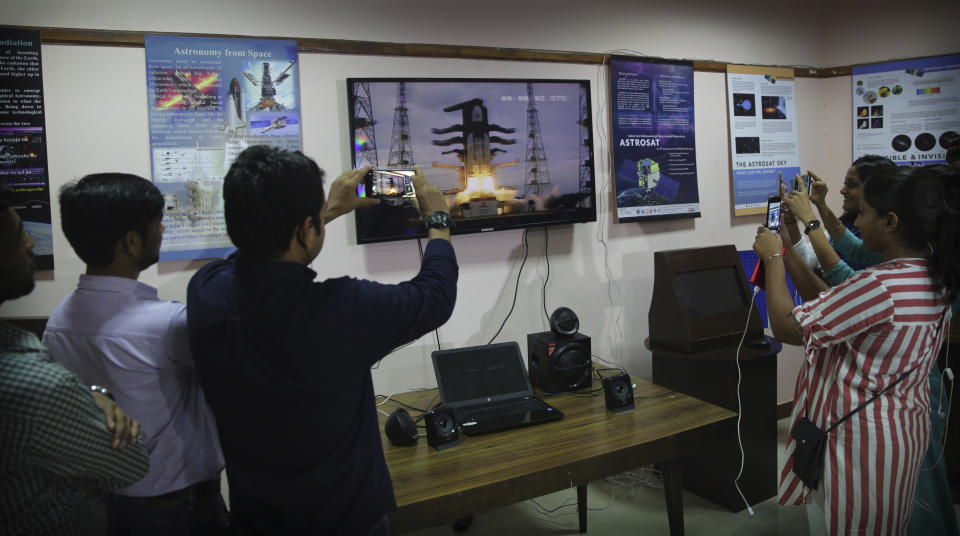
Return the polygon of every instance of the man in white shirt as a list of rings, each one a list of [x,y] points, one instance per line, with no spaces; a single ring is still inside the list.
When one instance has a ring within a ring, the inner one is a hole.
[[[189,346],[185,304],[159,300],[156,289],[137,280],[142,271],[157,262],[164,227],[161,222],[164,201],[161,192],[148,180],[129,174],[105,173],[89,175],[63,188],[60,195],[61,221],[65,236],[87,267],[75,290],[62,301],[49,318],[43,340],[55,358],[85,382],[104,386],[115,395],[117,405],[141,424],[151,462],[147,476],[135,484],[117,491],[110,499],[111,534],[207,534],[225,525],[225,510],[219,486],[223,462],[214,421],[197,378]]]

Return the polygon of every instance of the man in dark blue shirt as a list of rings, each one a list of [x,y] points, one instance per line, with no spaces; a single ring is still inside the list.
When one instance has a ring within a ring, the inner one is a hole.
[[[211,262],[197,272],[188,287],[188,323],[194,357],[204,391],[216,418],[229,481],[231,509],[241,534],[389,534],[385,514],[396,507],[392,485],[383,455],[370,367],[394,349],[440,326],[450,317],[455,303],[458,266],[449,238],[449,217],[443,195],[418,172],[412,179],[422,215],[428,222],[429,240],[418,275],[404,283],[388,285],[345,277],[315,281],[317,274],[307,267],[322,249],[325,223],[360,206],[377,203],[376,199],[358,198],[355,191],[369,168],[347,171],[331,184],[329,197],[324,204],[323,174],[314,161],[301,154],[257,145],[241,153],[224,179],[226,231],[239,250],[228,259]]]

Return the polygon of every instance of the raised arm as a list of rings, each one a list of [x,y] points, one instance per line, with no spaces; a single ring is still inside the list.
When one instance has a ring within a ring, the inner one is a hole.
[[[841,259],[831,245],[824,232],[822,222],[817,228],[805,231],[812,245],[823,270],[829,270]],[[785,201],[798,221],[805,229],[815,220],[809,197],[802,188],[795,188]],[[799,183],[799,175],[795,178]]]
[[[794,317],[792,312],[794,307],[786,282],[786,276],[782,253],[782,243],[779,237],[762,226],[758,232],[754,245],[754,250],[764,264],[765,278],[765,291],[770,327],[776,339],[786,344],[801,345],[803,341],[800,325]]]

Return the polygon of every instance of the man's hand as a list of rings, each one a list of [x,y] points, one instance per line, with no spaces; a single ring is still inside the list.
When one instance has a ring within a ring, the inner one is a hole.
[[[761,262],[766,262],[767,259],[774,255],[782,253],[784,249],[780,237],[765,227],[760,226],[753,247]]]
[[[798,174],[795,178],[797,187],[784,200],[792,213],[805,226],[809,221],[814,219],[813,212],[810,202],[810,198],[804,190]]]
[[[366,174],[371,170],[373,166],[369,166],[359,169],[353,169],[343,172],[331,185],[323,208],[321,217],[325,225],[338,217],[360,207],[372,206],[378,204],[381,200],[374,198],[361,198],[357,196],[357,187],[363,181]]]
[[[815,174],[811,170],[806,172],[811,176],[810,193],[809,192],[810,201],[819,208],[825,206],[826,200],[826,195],[828,191],[828,185]]]
[[[416,195],[421,216],[425,221],[430,214],[440,211],[449,213],[449,208],[444,200],[443,195],[438,188],[429,182],[423,174],[421,168],[417,165],[412,181]]]
[[[106,417],[106,425],[108,430],[114,432],[114,437],[112,443],[112,447],[117,450],[122,450],[128,444],[133,444],[140,432],[140,424],[121,411],[109,397],[97,392],[91,392],[97,404],[104,413]]]

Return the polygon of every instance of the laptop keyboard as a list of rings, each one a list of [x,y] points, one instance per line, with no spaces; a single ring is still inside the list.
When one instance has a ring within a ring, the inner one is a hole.
[[[511,401],[483,407],[464,409],[457,412],[458,421],[461,423],[473,421],[482,421],[497,417],[522,413],[530,411],[546,409],[548,406],[540,400],[536,399],[521,399],[523,400]]]

